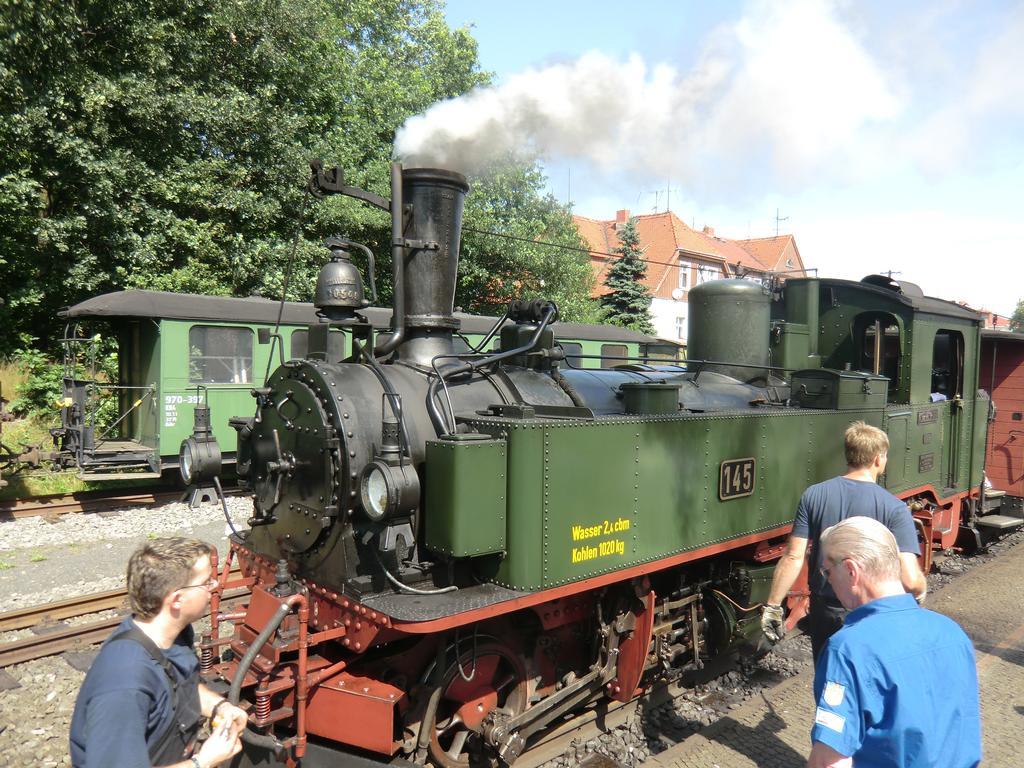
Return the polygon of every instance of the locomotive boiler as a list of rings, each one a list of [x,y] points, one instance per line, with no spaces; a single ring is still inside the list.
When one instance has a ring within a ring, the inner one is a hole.
[[[253,595],[243,612],[218,617],[201,645],[204,673],[230,684],[230,696],[252,707],[242,764],[328,765],[342,752],[350,763],[512,764],[534,735],[580,706],[604,698],[626,701],[651,683],[696,673],[713,657],[758,641],[757,603],[764,596],[802,489],[844,469],[840,434],[852,419],[904,428],[889,456],[906,447],[897,483],[913,506],[925,541],[948,547],[976,516],[985,400],[975,393],[977,316],[897,286],[842,281],[796,280],[781,295],[743,280],[712,282],[691,291],[691,338],[699,339],[700,359],[681,366],[628,365],[612,370],[567,369],[549,328],[559,312],[549,301],[514,302],[489,336],[470,352],[454,351],[454,303],[465,178],[443,169],[404,169],[393,166],[391,200],[345,186],[338,173],[314,165],[310,191],[350,195],[391,213],[394,290],[393,330],[378,336],[360,312],[366,302],[348,241],[334,240],[313,299],[323,321],[310,326],[307,356],[285,362],[254,392],[255,415],[231,419],[238,434],[238,475],[254,498],[250,528],[232,536],[230,555],[243,577],[230,582],[225,562],[220,586],[249,585]],[[927,387],[945,386],[946,401],[920,399],[924,363],[913,363],[903,336],[913,326],[923,340],[930,322],[951,370]],[[351,356],[332,358],[327,340],[338,330],[351,336]]]

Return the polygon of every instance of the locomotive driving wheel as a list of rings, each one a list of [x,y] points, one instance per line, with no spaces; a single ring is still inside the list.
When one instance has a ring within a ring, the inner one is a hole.
[[[459,654],[458,661],[451,664],[446,671],[441,684],[442,692],[435,718],[429,748],[432,763],[443,768],[464,768],[481,765],[495,765],[494,761],[484,756],[487,751],[483,742],[483,725],[490,714],[500,710],[509,716],[518,715],[525,710],[528,701],[527,678],[524,663],[519,654],[499,643],[485,643],[476,648],[467,648]]]

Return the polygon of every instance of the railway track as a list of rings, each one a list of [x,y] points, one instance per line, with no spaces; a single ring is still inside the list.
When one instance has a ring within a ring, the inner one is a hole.
[[[563,756],[576,745],[596,741],[602,736],[643,717],[645,712],[666,705],[687,693],[692,693],[692,687],[679,682],[658,682],[629,702],[620,702],[603,700],[581,711],[576,712],[570,719],[543,732],[530,743],[527,749],[515,762],[515,768],[538,768]],[[734,668],[734,664],[727,660],[720,660],[709,669],[712,679]],[[605,765],[618,766],[617,762],[609,760]],[[707,693],[704,698],[711,698],[713,694]]]
[[[98,512],[125,506],[161,504],[170,502],[181,496],[181,491],[170,491],[159,488],[141,488],[112,495],[110,491],[82,491],[69,494],[55,494],[22,499],[0,501],[0,520],[7,520],[38,516],[59,516],[65,514],[88,512]]]
[[[127,598],[126,591],[122,588],[82,596],[7,612],[0,614],[0,632],[10,631],[55,623],[66,619],[103,611],[125,608]]]
[[[0,668],[70,651],[83,650],[103,641],[122,620],[127,612],[127,594],[125,588],[95,593],[0,614],[0,633],[30,628],[39,633],[29,637],[0,644]],[[71,625],[61,623],[65,620],[109,610],[118,611],[115,616],[90,622]],[[232,601],[249,594],[247,589],[233,589],[223,596],[222,601]],[[232,572],[232,579],[239,574]]]
[[[0,501],[0,521],[40,516],[49,517],[58,517],[65,514],[84,513],[96,513],[131,506],[146,506],[167,504],[179,500],[184,492],[180,489],[168,490],[165,485],[153,487],[137,488],[112,494],[109,490],[91,491],[81,491],[69,494],[55,494],[22,499],[6,500]],[[237,489],[225,488],[225,494],[229,496],[237,493]]]

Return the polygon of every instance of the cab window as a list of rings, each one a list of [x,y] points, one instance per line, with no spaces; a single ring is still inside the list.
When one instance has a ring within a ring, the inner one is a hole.
[[[249,328],[241,328],[196,325],[189,329],[189,382],[195,384],[243,384],[252,382],[252,373],[254,334]]]
[[[962,394],[964,355],[964,340],[961,332],[949,330],[939,330],[936,334],[933,344],[930,393],[933,401],[952,399]]]
[[[891,396],[897,389],[901,355],[900,329],[894,317],[887,314],[873,313],[859,316],[856,321],[854,333],[857,350],[857,369],[863,371],[884,376],[890,379],[889,391]]]

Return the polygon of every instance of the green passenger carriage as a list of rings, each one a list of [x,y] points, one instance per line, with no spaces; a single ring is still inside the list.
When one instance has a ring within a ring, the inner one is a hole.
[[[309,327],[320,322],[311,303],[278,302],[256,297],[238,298],[133,290],[104,294],[82,302],[61,312],[68,323],[65,342],[68,361],[60,428],[54,431],[61,462],[78,467],[84,479],[117,479],[125,477],[155,477],[177,467],[179,444],[192,433],[194,405],[207,402],[213,415],[212,430],[220,444],[232,447],[236,436],[228,423],[228,415],[245,412],[251,405],[251,388],[261,385],[267,372],[285,360],[307,356]],[[631,361],[675,360],[679,347],[623,328],[572,323],[555,323],[554,333],[566,352],[567,364],[584,368],[610,367]],[[72,362],[99,322],[104,320],[117,339],[119,371],[117,383],[75,377]],[[455,345],[460,352],[480,342],[497,322],[496,318],[457,313],[462,331]],[[97,407],[102,396],[117,396],[119,414],[113,426],[96,427]],[[339,361],[351,355],[350,334],[338,329],[330,334],[329,359]],[[379,335],[386,338],[391,321],[391,309],[368,307],[362,311]],[[280,346],[260,341],[260,330],[267,334],[277,325],[280,312]],[[234,451],[225,451],[225,461],[234,462]]]

